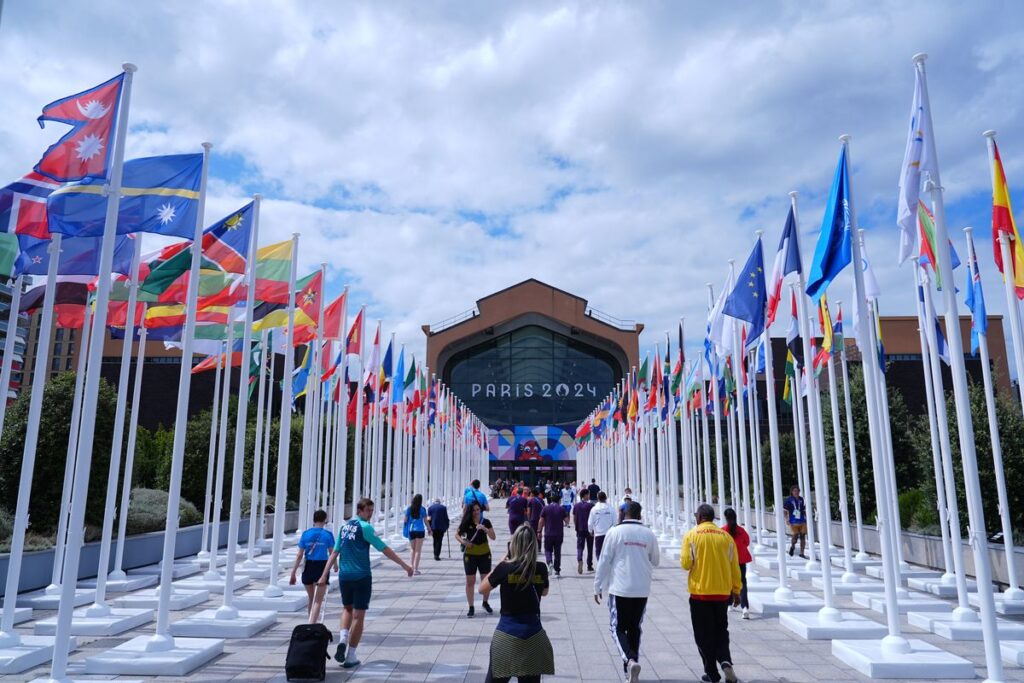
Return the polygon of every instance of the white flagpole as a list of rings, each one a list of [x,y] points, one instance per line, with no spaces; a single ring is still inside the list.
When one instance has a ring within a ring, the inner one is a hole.
[[[340,328],[337,334],[342,345],[340,366],[336,371],[336,381],[340,387],[338,405],[338,416],[337,443],[336,452],[338,461],[335,467],[336,480],[335,485],[336,495],[334,513],[332,519],[335,530],[339,529],[345,518],[345,503],[347,480],[348,436],[347,406],[349,388],[347,378],[348,359],[346,330],[348,329],[347,313],[348,295],[348,285],[343,291],[344,305],[340,314]]]
[[[114,248],[118,218],[125,143],[133,76],[136,66],[126,63],[123,67],[125,73],[113,155],[103,236],[100,253],[100,264],[96,295],[96,307],[86,375],[74,485],[71,502],[64,573],[67,580],[63,581],[55,635],[55,645],[51,677],[57,679],[65,678],[69,651],[71,623],[81,550],[84,540],[84,521],[95,434],[98,394],[111,281],[108,275],[112,272]]]
[[[834,454],[836,465],[836,476],[837,480],[841,527],[843,543],[844,567],[845,571],[840,580],[844,583],[855,583],[860,580],[854,570],[852,548],[852,537],[850,525],[846,483],[845,462],[842,433],[838,403],[838,390],[834,363],[836,350],[832,348],[830,357],[827,362],[830,407],[832,420]],[[830,564],[831,560],[827,555],[824,559],[826,564]],[[825,553],[830,552],[830,546],[823,548]]]
[[[944,573],[940,581],[949,585],[956,582],[950,535],[949,517],[947,511],[944,466],[945,459],[941,452],[942,448],[949,449],[948,423],[945,431],[944,446],[940,447],[939,429],[936,414],[936,403],[935,388],[933,384],[932,364],[938,360],[932,355],[926,332],[927,327],[923,296],[917,296],[917,309],[920,344],[922,352],[922,364],[926,394],[926,405],[929,423],[929,432],[936,491],[937,507],[943,555],[943,565]],[[913,269],[915,287],[920,291],[919,268],[915,265]],[[945,395],[940,385],[941,402],[945,403]],[[946,419],[945,410],[942,418]]]
[[[3,357],[0,361],[0,409],[0,432],[4,423],[14,355],[14,348],[20,312],[20,304],[24,280],[24,276],[19,274],[11,283],[12,292],[3,351]]]
[[[148,331],[144,324],[139,327],[138,353],[133,387],[132,402],[132,409],[129,425],[129,434],[127,444],[125,465],[120,506],[121,513],[118,518],[118,542],[116,548],[114,568],[110,575],[110,579],[123,580],[127,578],[123,564],[127,521],[129,509],[133,468],[135,453],[143,371],[146,353],[146,340]],[[146,309],[144,304],[142,316],[144,322]],[[134,310],[133,306],[130,311]]]
[[[86,615],[99,617],[111,615],[111,609],[106,603],[106,592],[114,518],[116,512],[117,492],[123,446],[131,353],[135,327],[135,307],[137,298],[142,239],[138,234],[134,240],[128,303],[120,363],[114,424],[105,499],[105,507],[101,533],[94,603],[84,610]],[[123,519],[128,511],[122,508],[120,515]],[[110,277],[101,273],[100,279]]]
[[[840,345],[840,353],[843,381],[847,442],[851,466],[851,480],[852,486],[857,538],[857,552],[855,559],[863,561],[870,558],[866,550],[863,532],[863,520],[860,493],[859,474],[853,423],[852,404],[850,392],[848,365],[845,344],[845,330],[844,333],[844,343]],[[837,303],[841,313],[841,302]]]
[[[256,284],[256,267],[261,195],[257,194],[254,198],[251,230],[246,268],[247,291],[242,338],[241,361],[232,469],[231,492],[227,541],[227,557],[225,569],[225,585],[223,603],[215,612],[217,619],[237,619],[238,611],[233,605],[234,583],[240,520],[245,443],[247,433],[251,346],[252,342],[252,323]],[[229,371],[233,361],[233,348],[229,348],[228,363]],[[229,317],[229,328],[234,329],[234,320]],[[254,517],[250,513],[250,527]],[[253,482],[256,470],[254,465]]]
[[[365,322],[365,305],[360,309],[360,328],[357,333],[359,349],[358,355],[359,359],[358,367],[355,373],[356,389],[356,408],[354,444],[353,487],[352,497],[353,507],[364,494],[364,489],[362,485],[363,445],[364,431],[363,427],[364,387],[365,380],[364,363],[364,354],[365,350],[364,335],[366,327]]]
[[[226,467],[226,441],[228,425],[231,382],[234,327],[233,316],[229,316],[228,333],[223,362],[223,373],[219,408],[220,412],[216,458],[217,462],[215,479],[213,512],[211,518],[210,551],[210,566],[205,578],[210,581],[219,581],[223,578],[218,569],[219,542],[223,503],[224,472]],[[234,553],[234,548],[226,548],[225,553]]]
[[[1019,586],[1016,569],[1013,533],[998,423],[996,415],[995,393],[991,374],[990,359],[986,332],[978,330],[978,344],[982,368],[988,423],[991,441],[1001,524],[1003,534],[1004,554],[1006,559],[1008,588],[1003,593],[1005,600],[1024,599],[1024,593]],[[972,230],[969,226],[963,230],[966,234],[968,249],[968,262],[972,281],[977,277],[975,252]]]
[[[208,570],[212,575],[215,568],[214,559],[209,549],[210,534],[212,521],[212,514],[214,475],[216,463],[216,440],[218,431],[219,407],[221,392],[222,362],[218,356],[215,366],[215,376],[211,410],[210,434],[208,443],[207,472],[204,501],[203,522],[203,531],[200,551],[196,556],[200,558],[209,558],[210,562]]]
[[[740,495],[738,514],[742,511],[742,520],[745,528],[750,529],[750,513],[749,476],[747,444],[747,414],[744,395],[745,384],[743,368],[745,352],[743,346],[740,329],[744,325],[738,322],[733,326],[735,348],[733,356],[734,366],[734,374],[740,381],[736,383],[737,389],[737,437],[739,445],[738,451],[740,484],[738,488]]]
[[[266,505],[268,493],[268,482],[270,463],[271,434],[274,394],[276,355],[272,342],[273,336],[272,330],[267,330],[267,353],[269,357],[269,368],[266,373],[268,377],[266,393],[266,415],[264,420],[262,440],[262,461],[260,491],[259,520],[259,527],[260,541],[264,541],[266,537]]]
[[[275,492],[273,542],[271,556],[271,571],[268,583],[264,590],[264,597],[281,597],[284,591],[279,587],[280,558],[284,536],[284,528],[288,495],[287,489],[291,434],[291,408],[293,397],[292,387],[294,367],[294,330],[296,299],[296,277],[299,234],[293,232],[292,241],[287,310],[288,323],[286,329],[282,393],[279,423],[278,457]]]
[[[18,646],[21,642],[21,636],[14,629],[15,608],[22,567],[25,535],[29,520],[28,512],[36,457],[42,405],[49,368],[50,343],[43,341],[36,353],[34,366],[29,409],[11,543],[2,614],[0,618],[0,647],[8,648]],[[46,287],[43,300],[40,326],[38,331],[40,340],[49,340],[52,331],[57,272],[60,258],[61,234],[54,233],[47,251],[49,259]],[[64,594],[67,587],[76,588],[77,566],[76,571],[62,587]],[[54,640],[54,653],[70,645],[65,641]],[[73,601],[73,591],[67,600]]]
[[[258,394],[257,398],[256,421],[254,439],[253,461],[250,491],[250,507],[247,546],[247,558],[242,567],[249,569],[259,567],[255,561],[256,533],[258,522],[262,515],[258,514],[260,486],[260,474],[263,468],[262,448],[266,377],[266,362],[268,339],[268,331],[262,330],[259,345],[259,374],[257,390]]]
[[[947,285],[943,290],[945,302],[945,317],[951,366],[961,457],[969,520],[969,535],[974,556],[986,657],[986,667],[990,681],[1003,680],[1003,670],[996,621],[993,592],[987,588],[992,584],[991,569],[981,489],[976,456],[974,428],[972,421],[958,311],[951,259],[951,252],[944,210],[943,192],[939,175],[934,135],[926,136],[934,163],[934,175],[926,185],[931,194],[934,207],[938,266]],[[922,53],[914,56],[915,64],[920,73],[923,103],[929,101],[924,62],[927,56]],[[927,120],[927,130],[934,131],[931,119],[930,106],[924,106],[924,116]]]
[[[712,341],[710,353],[713,365],[710,369],[712,390],[712,397],[714,409],[715,457],[715,465],[717,480],[717,499],[719,516],[724,510],[725,505],[721,421],[721,412],[722,408],[719,394],[718,373],[718,356],[716,346]],[[713,310],[715,303],[712,283],[707,283],[709,312]],[[714,496],[711,496],[709,502],[714,501]]]
[[[46,590],[48,594],[59,594],[62,579],[67,531],[67,525],[77,452],[77,445],[79,432],[82,396],[84,385],[86,361],[88,357],[88,344],[91,333],[92,307],[87,300],[83,325],[79,339],[79,352],[76,367],[76,377],[72,412],[62,490],[51,583]]]

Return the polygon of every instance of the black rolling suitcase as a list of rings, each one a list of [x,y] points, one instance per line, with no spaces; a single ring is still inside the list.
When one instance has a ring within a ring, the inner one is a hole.
[[[324,623],[309,623],[296,626],[293,630],[286,658],[285,671],[287,680],[313,679],[323,681],[326,676],[326,664],[329,658],[328,647],[334,637]],[[314,603],[314,615],[318,612],[322,619],[323,611],[321,602],[319,611]]]

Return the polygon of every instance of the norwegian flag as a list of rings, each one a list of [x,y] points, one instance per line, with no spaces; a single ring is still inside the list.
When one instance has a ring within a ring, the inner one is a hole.
[[[108,174],[115,126],[125,73],[121,74],[91,89],[58,100],[45,106],[38,121],[42,128],[48,120],[71,125],[72,129],[63,135],[58,142],[47,149],[33,170],[60,182],[79,181],[88,178],[104,180]]]
[[[5,232],[42,239],[49,239],[46,205],[47,197],[61,185],[51,179],[38,173],[32,172],[0,190],[0,232]]]

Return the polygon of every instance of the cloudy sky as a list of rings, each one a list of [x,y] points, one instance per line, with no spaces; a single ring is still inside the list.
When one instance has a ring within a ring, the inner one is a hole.
[[[674,2],[466,3],[207,2],[201,3],[73,2],[55,4],[7,0],[0,19],[1,171],[11,181],[27,171],[61,131],[34,122],[43,104],[107,80],[128,60],[138,65],[131,108],[128,157],[198,150],[204,139],[215,143],[207,215],[210,223],[261,191],[266,198],[261,243],[301,233],[301,270],[328,263],[330,295],[350,283],[354,298],[420,355],[424,344],[420,326],[457,314],[488,293],[532,276],[582,296],[605,313],[646,323],[645,347],[686,315],[691,344],[703,332],[708,281],[721,288],[730,257],[743,264],[758,230],[764,230],[769,263],[783,224],[790,190],[799,191],[805,263],[810,259],[839,149],[838,134],[850,133],[855,202],[883,292],[883,314],[913,313],[912,273],[895,265],[896,196],[913,84],[912,54],[925,52],[951,234],[963,253],[962,226],[974,225],[991,313],[1006,311],[989,237],[991,184],[982,130],[995,128],[1017,206],[1024,206],[1024,7],[1017,3],[954,4],[926,3],[735,3],[726,8]],[[849,298],[849,275],[834,283],[831,298]]]

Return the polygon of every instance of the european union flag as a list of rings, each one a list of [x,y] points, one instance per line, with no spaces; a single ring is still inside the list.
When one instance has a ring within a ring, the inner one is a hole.
[[[767,293],[763,264],[762,244],[759,237],[745,265],[739,274],[733,290],[726,300],[723,310],[724,314],[752,324],[747,337],[747,349],[756,345],[764,330]]]
[[[184,154],[134,159],[124,164],[117,230],[118,234],[149,232],[163,235],[189,238],[194,235],[203,162],[203,154]],[[47,208],[50,231],[78,237],[100,237],[103,233],[107,203],[104,180],[86,180],[80,183],[65,186],[53,192],[47,202]]]
[[[100,274],[99,262],[102,237],[64,237],[61,242],[57,275],[73,275],[96,276]],[[50,241],[26,235],[19,235],[18,240],[21,250],[15,265],[15,275],[23,274],[47,276],[50,256],[48,252]],[[130,274],[134,240],[127,236],[116,236],[112,272],[123,274]]]
[[[812,298],[818,298],[827,288],[831,282],[852,260],[852,228],[850,214],[850,197],[848,168],[845,145],[841,150],[812,263],[805,293]]]

